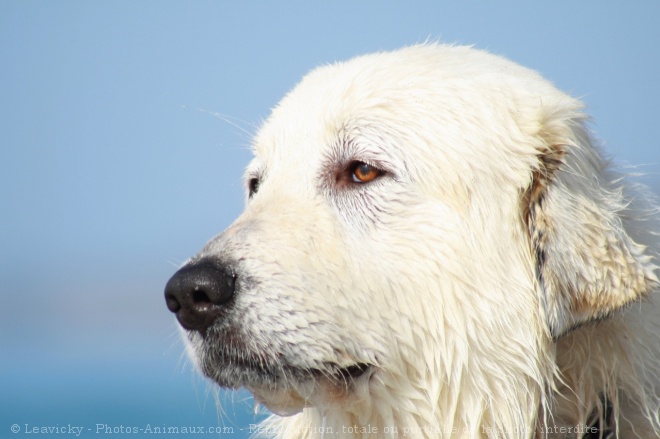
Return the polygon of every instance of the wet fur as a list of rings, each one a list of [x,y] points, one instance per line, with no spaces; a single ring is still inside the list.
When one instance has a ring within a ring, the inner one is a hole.
[[[658,218],[654,200],[611,168],[588,132],[581,103],[556,89],[536,73],[501,58],[471,48],[428,44],[358,58],[314,70],[277,106],[254,140],[255,157],[245,179],[258,187],[241,216],[226,231],[214,239],[192,260],[214,259],[230,265],[240,279],[235,301],[225,317],[205,334],[187,333],[191,351],[204,373],[225,387],[247,387],[259,402],[287,417],[273,417],[265,426],[272,437],[319,438],[322,426],[340,437],[541,438],[582,437],[569,428],[596,426],[599,432],[584,437],[660,438],[660,316],[657,303]],[[353,159],[382,168],[386,174],[368,185],[356,186],[337,177]],[[367,433],[345,429],[354,426],[371,428]],[[362,376],[355,365],[370,367]]]

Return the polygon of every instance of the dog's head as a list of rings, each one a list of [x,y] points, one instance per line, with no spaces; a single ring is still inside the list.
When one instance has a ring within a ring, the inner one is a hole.
[[[503,386],[538,382],[546,347],[567,331],[606,317],[646,295],[656,281],[650,257],[629,228],[629,199],[589,141],[580,103],[560,92],[536,74],[503,59],[470,48],[427,45],[357,58],[315,70],[281,101],[254,140],[255,158],[245,174],[249,195],[244,213],[224,232],[213,239],[168,282],[165,295],[169,309],[177,314],[201,371],[224,387],[245,387],[276,413],[288,414],[309,406],[375,411],[376,400],[405,399],[419,408],[426,406],[470,404],[469,389],[472,385],[495,393]],[[539,404],[530,390],[530,407]]]

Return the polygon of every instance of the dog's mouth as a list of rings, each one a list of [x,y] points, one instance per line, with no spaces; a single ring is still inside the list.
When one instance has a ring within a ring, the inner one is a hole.
[[[307,368],[289,365],[284,362],[276,362],[248,357],[244,354],[240,355],[216,354],[199,356],[202,372],[222,387],[233,389],[244,387],[254,395],[255,401],[267,407],[270,411],[279,415],[292,415],[307,407],[330,403],[343,404],[351,398],[364,391],[367,387],[370,376],[375,372],[375,366],[369,363],[357,362],[344,366],[331,363],[324,364],[320,367]]]
[[[202,369],[205,374],[216,381],[223,387],[236,388],[253,384],[261,384],[270,387],[281,382],[295,381],[322,380],[335,384],[339,387],[349,387],[352,383],[366,375],[373,370],[374,366],[366,363],[356,363],[345,366],[341,366],[333,364],[327,364],[322,368],[305,368],[243,358],[239,359],[223,357],[222,361],[213,361],[210,365],[208,361],[203,365]]]

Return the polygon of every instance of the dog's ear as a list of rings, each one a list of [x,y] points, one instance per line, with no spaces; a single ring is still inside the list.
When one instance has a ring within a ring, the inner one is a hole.
[[[554,339],[584,324],[606,318],[631,303],[644,298],[656,285],[655,266],[645,247],[635,242],[627,231],[628,220],[635,221],[620,178],[610,174],[605,163],[591,144],[581,116],[562,118],[556,113],[546,117],[540,135],[543,139],[538,155],[537,167],[532,172],[531,183],[524,192],[522,210],[528,232],[535,265],[537,285],[550,334]]]

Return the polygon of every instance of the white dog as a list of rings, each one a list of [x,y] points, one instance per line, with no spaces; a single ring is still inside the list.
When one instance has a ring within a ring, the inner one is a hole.
[[[660,314],[654,302],[659,225],[648,197],[609,168],[588,134],[580,102],[564,94],[534,72],[506,60],[471,48],[426,44],[322,67],[309,74],[275,109],[254,140],[255,157],[245,176],[250,198],[243,214],[173,276],[166,288],[166,302],[185,330],[191,350],[202,372],[223,387],[249,389],[259,402],[278,415],[263,429],[277,437],[541,438],[660,438]]]

